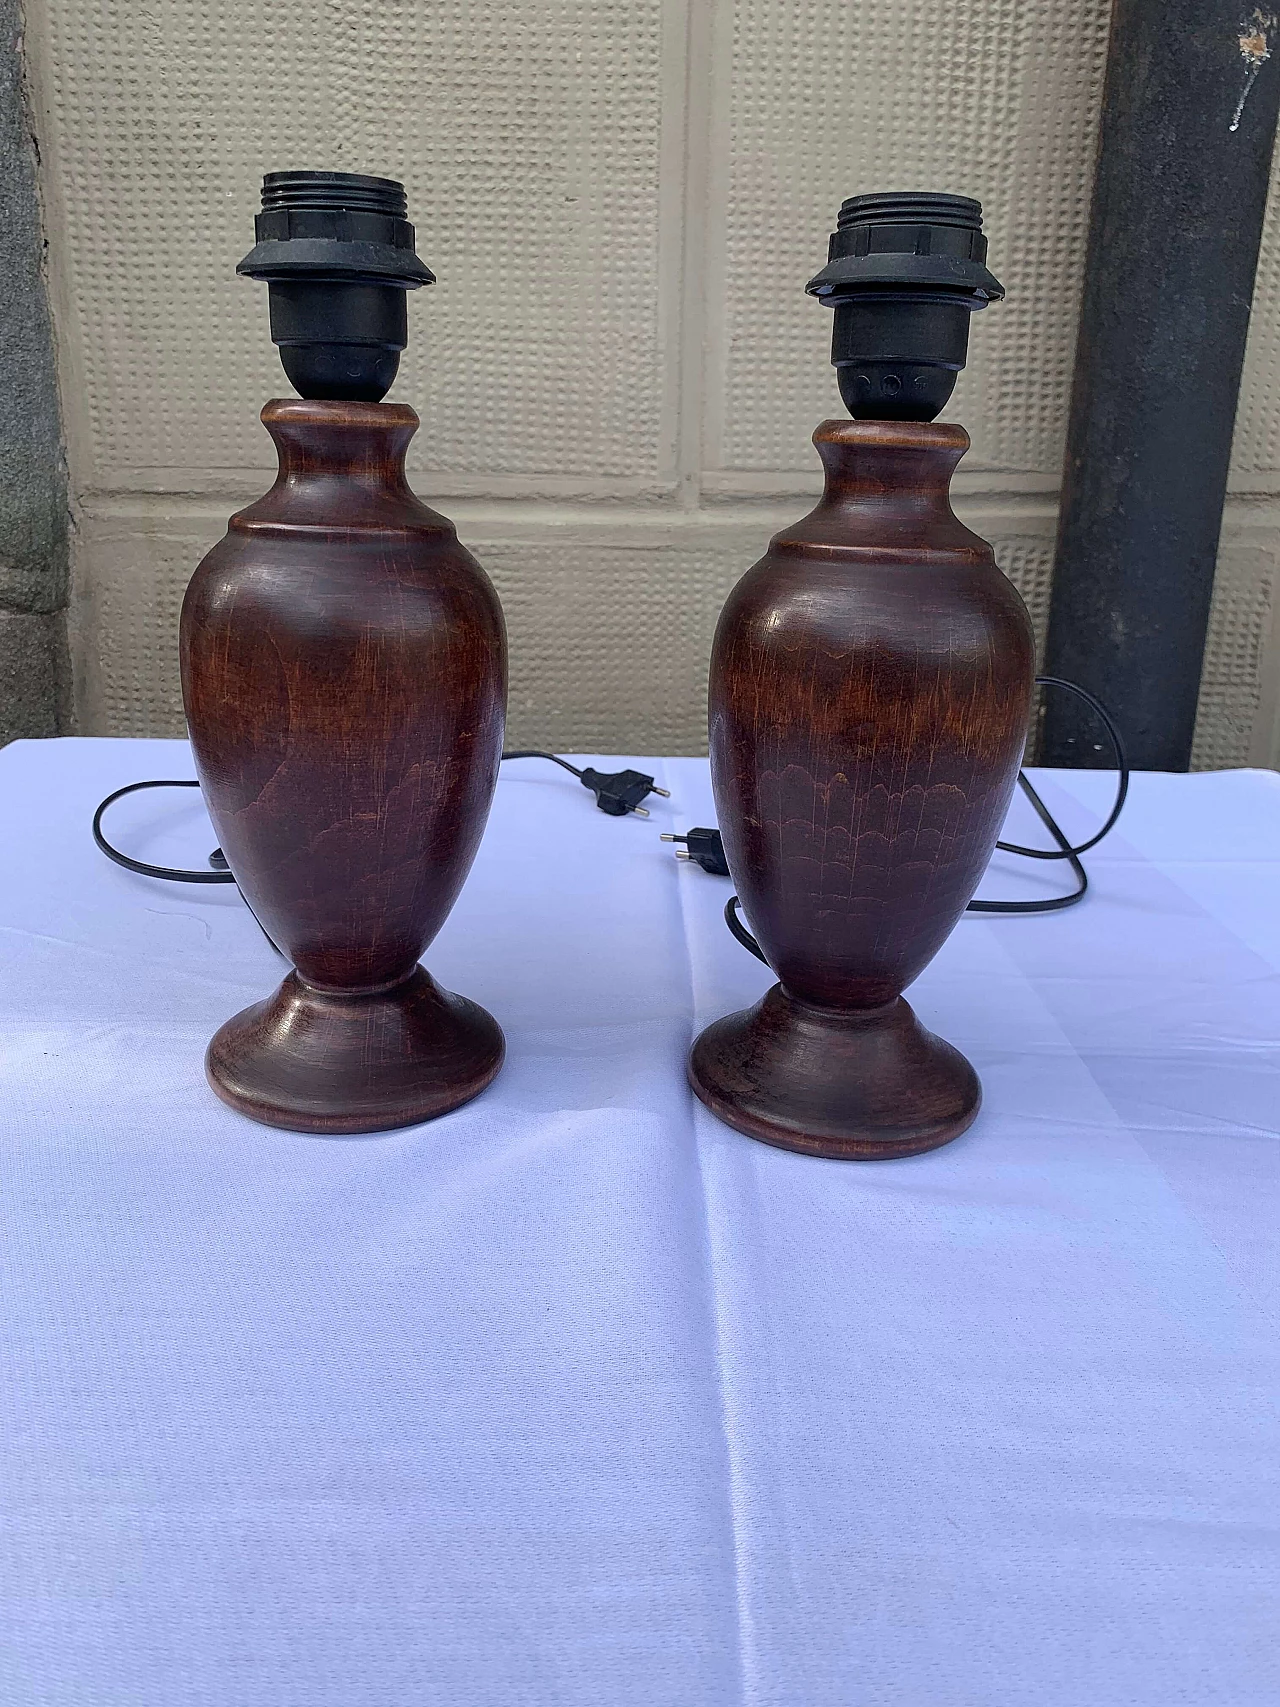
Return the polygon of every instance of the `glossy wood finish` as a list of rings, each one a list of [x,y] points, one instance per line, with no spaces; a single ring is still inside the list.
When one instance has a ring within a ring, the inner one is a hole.
[[[231,870],[259,921],[296,968],[274,996],[230,1020],[212,1040],[206,1064],[212,1086],[231,1105],[261,1121],[298,1130],[335,1133],[379,1130],[436,1116],[479,1092],[496,1074],[504,1052],[500,1029],[482,1008],[440,992],[417,963],[457,898],[481,838],[501,757],[505,699],[505,636],[495,590],[447,521],[415,498],[404,477],[404,455],[419,420],[400,404],[277,400],[261,416],[277,447],[281,471],[270,493],[231,519],[227,535],[200,564],[186,593],[181,624],[182,679],[188,723],[203,793]]]
[[[816,510],[777,537],[731,594],[719,621],[710,673],[710,752],[719,823],[744,913],[780,983],[755,1009],[720,1020],[697,1038],[689,1063],[692,1087],[724,1121],[767,1142],[828,1157],[863,1158],[912,1154],[945,1142],[969,1126],[981,1100],[977,1077],[962,1055],[921,1028],[901,995],[954,929],[988,862],[1013,789],[1027,729],[1033,678],[1033,636],[1024,605],[986,544],[953,516],[948,482],[969,440],[951,424],[840,420],[824,423],[814,437],[826,469],[826,491]]]

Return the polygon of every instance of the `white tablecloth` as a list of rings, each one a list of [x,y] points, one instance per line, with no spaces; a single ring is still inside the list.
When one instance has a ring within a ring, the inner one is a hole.
[[[110,866],[90,844],[89,815],[102,794],[136,777],[193,774],[182,743],[67,740],[13,745],[0,754],[0,1119],[3,1123],[0,1698],[9,1707],[528,1707],[746,1703],[785,1707],[1168,1707],[1172,1703],[1273,1707],[1280,1697],[1280,1530],[1277,1499],[1280,1284],[1280,779],[1268,773],[1138,776],[1120,829],[1088,861],[1095,888],[1083,907],[1049,918],[966,919],[911,994],[920,1016],[975,1060],[987,1099],[971,1133],[927,1157],[873,1164],[825,1163],[766,1148],[724,1128],[690,1099],[682,1061],[694,1027],[757,996],[769,976],[723,929],[727,883],[676,863],[658,830],[714,821],[703,761],[640,761],[673,790],[648,823],[607,819],[572,779],[544,764],[506,765],[476,870],[427,962],[441,981],[489,1005],[509,1038],[506,1069],[482,1099],[438,1123],[365,1140],[324,1140],[260,1128],[224,1109],[203,1083],[201,1053],[218,1022],[271,989],[283,969],[233,890],[164,886]],[[122,802],[109,828],[141,858],[200,863],[214,841],[194,791]],[[1083,835],[1110,791],[1107,776],[1041,772],[1045,797]],[[1045,893],[1059,873],[999,859],[985,893]]]

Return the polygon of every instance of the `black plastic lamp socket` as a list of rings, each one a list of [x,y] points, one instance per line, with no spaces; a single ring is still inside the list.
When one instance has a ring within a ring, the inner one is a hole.
[[[389,179],[337,172],[297,171],[268,173],[263,180],[261,213],[255,218],[256,245],[237,267],[237,273],[269,282],[270,330],[289,380],[303,398],[380,402],[393,383],[407,338],[406,291],[434,282],[434,275],[416,255],[414,226],[408,221],[404,185]]]
[[[970,314],[1003,297],[1005,290],[986,267],[987,241],[981,230],[981,203],[970,198],[929,192],[856,195],[843,203],[830,242],[829,263],[805,288],[835,309],[832,354],[843,402],[855,418],[931,421],[944,408],[966,359]]]

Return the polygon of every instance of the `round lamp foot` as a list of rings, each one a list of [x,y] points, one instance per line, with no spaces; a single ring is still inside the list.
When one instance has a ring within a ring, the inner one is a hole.
[[[754,1008],[726,1016],[705,1029],[693,1044],[688,1071],[694,1092],[720,1119],[741,1132],[775,1146],[832,1159],[866,1160],[908,1156],[943,1145],[966,1130],[978,1113],[982,1091],[975,1070],[958,1050],[925,1030],[902,997],[880,1009],[842,1012],[811,1007],[775,985]]]
[[[371,994],[346,994],[309,987],[292,971],[274,995],[232,1017],[213,1037],[206,1056],[206,1072],[213,1089],[228,1105],[257,1121],[295,1131],[337,1135],[373,1132],[418,1123],[448,1112],[476,1096],[496,1075],[504,1055],[504,1038],[495,1020],[474,1002],[441,990],[421,965],[401,985]]]

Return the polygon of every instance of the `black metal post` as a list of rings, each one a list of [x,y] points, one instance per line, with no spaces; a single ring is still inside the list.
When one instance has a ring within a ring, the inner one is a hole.
[[[1236,407],[1280,95],[1280,33],[1275,16],[1220,0],[1116,0],[1106,77],[1048,635],[1047,671],[1088,688],[1112,710],[1136,768],[1185,770],[1189,763]],[[1111,763],[1103,734],[1063,695],[1047,705],[1041,753],[1044,763],[1087,766]]]

